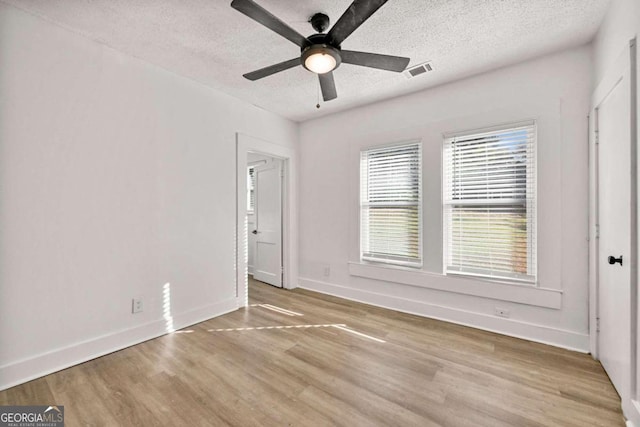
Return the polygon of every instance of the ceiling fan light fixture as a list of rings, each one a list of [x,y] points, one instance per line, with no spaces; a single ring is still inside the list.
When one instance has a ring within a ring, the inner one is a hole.
[[[322,45],[313,45],[302,52],[302,62],[305,68],[310,71],[317,74],[324,74],[332,71],[340,65],[341,59],[338,50],[330,46]]]
[[[324,74],[331,71],[336,68],[336,60],[332,56],[325,53],[315,53],[306,58],[305,63],[305,67],[309,70],[315,73],[320,74]]]

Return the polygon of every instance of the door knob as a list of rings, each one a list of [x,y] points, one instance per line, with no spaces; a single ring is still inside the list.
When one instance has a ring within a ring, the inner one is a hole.
[[[257,230],[253,230],[252,233],[252,234],[257,235],[258,233],[258,231]]]
[[[615,256],[609,256],[608,258],[608,262],[610,265],[614,265],[615,263],[619,263],[622,267],[623,259],[622,255],[618,258],[613,257]]]

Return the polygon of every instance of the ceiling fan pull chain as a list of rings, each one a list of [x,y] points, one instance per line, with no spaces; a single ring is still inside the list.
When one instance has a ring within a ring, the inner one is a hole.
[[[320,109],[320,93],[321,89],[319,80],[318,79],[317,88],[318,86],[317,95],[317,101],[316,108],[319,109]]]

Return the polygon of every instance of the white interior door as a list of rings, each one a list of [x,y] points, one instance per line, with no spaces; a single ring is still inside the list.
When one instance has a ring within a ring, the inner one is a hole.
[[[630,62],[622,57],[611,74],[604,78],[594,95],[594,109],[598,170],[598,189],[597,220],[599,224],[598,255],[598,316],[599,320],[598,353],[602,364],[624,402],[629,397],[631,369],[631,283],[630,266],[632,202],[631,187],[631,105]]]
[[[265,165],[254,168],[255,180],[255,229],[251,232],[255,233],[254,279],[282,288],[282,160],[275,159]]]

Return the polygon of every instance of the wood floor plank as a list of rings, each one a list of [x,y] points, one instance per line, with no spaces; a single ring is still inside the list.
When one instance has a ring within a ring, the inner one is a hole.
[[[305,290],[283,290],[250,280],[250,306],[1,392],[0,405],[59,404],[65,406],[66,426],[87,425],[313,426],[487,426],[624,426],[620,400],[600,364],[587,355],[471,328],[361,304]]]

